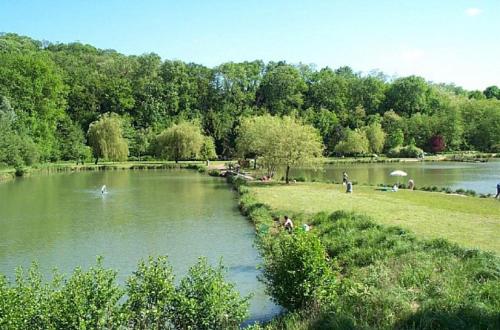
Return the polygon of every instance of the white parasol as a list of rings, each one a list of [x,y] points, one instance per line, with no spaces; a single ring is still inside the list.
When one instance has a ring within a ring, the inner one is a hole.
[[[390,176],[401,176],[399,177],[407,176],[407,173],[403,171],[399,170],[396,170],[392,172],[391,171]]]
[[[401,170],[396,170],[392,172],[391,171],[390,176],[394,176],[401,177],[407,176],[407,173]],[[399,178],[398,180],[398,186],[399,184]]]

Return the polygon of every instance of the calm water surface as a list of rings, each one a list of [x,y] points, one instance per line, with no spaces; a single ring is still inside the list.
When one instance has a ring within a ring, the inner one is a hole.
[[[43,273],[49,274],[54,267],[67,274],[79,265],[86,268],[94,264],[97,255],[104,256],[104,266],[118,270],[118,280],[122,283],[136,268],[138,260],[147,256],[168,255],[175,272],[181,275],[202,256],[206,256],[214,265],[222,256],[224,265],[228,268],[227,278],[236,283],[238,290],[244,295],[253,292],[254,296],[251,302],[251,320],[267,319],[279,311],[264,293],[264,286],[257,281],[259,257],[253,246],[254,232],[252,225],[240,215],[236,207],[235,195],[223,181],[193,172],[180,171],[107,171],[59,174],[33,177],[0,184],[0,272],[12,279],[16,266],[28,266],[34,260],[38,261]],[[108,188],[108,193],[101,196],[100,187],[105,184]]]
[[[400,182],[407,182],[411,177],[417,186],[428,186],[449,187],[453,189],[461,188],[474,190],[479,193],[487,193],[496,194],[496,186],[500,181],[500,161],[495,160],[484,163],[448,162],[422,162],[388,163],[348,164],[336,164],[326,165],[323,170],[316,171],[309,169],[305,169],[291,170],[290,175],[293,177],[304,177],[309,180],[333,180],[338,182],[342,182],[342,175],[343,171],[347,172],[350,179],[356,181],[360,184],[371,184],[375,185],[384,183],[387,184],[395,183],[398,179],[390,176],[390,172],[397,170],[402,170],[408,173],[407,177],[400,179]]]

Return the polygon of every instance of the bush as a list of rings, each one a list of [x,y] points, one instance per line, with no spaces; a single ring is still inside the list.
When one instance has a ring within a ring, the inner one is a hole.
[[[423,155],[423,150],[413,145],[410,145],[402,147],[398,147],[391,149],[387,152],[387,156],[393,158],[421,158]]]
[[[167,324],[172,316],[173,311],[172,307],[175,296],[175,287],[173,283],[174,277],[172,268],[168,263],[166,257],[159,257],[155,260],[150,257],[147,263],[141,261],[138,266],[138,270],[127,280],[127,292],[128,298],[122,309],[122,313],[127,316],[127,325],[133,329],[167,328]]]
[[[209,170],[208,173],[209,176],[218,177],[220,177],[220,171],[218,170],[211,169],[213,170]]]
[[[205,258],[200,258],[197,264],[190,269],[186,277],[182,279],[176,293],[174,304],[174,312],[172,316],[172,324],[179,329],[220,329],[237,328],[240,323],[247,317],[248,311],[248,301],[250,297],[241,298],[238,292],[235,290],[233,285],[224,281],[224,267],[220,264],[216,269],[210,266]]]
[[[202,258],[181,281],[178,287],[174,286],[174,276],[165,256],[155,259],[150,258],[147,262],[141,261],[136,272],[129,278],[125,290],[116,285],[116,271],[103,268],[101,258],[97,260],[97,265],[84,272],[78,267],[68,279],[55,272],[51,282],[44,282],[35,264],[26,272],[21,268],[17,271],[15,285],[10,285],[5,277],[0,274],[0,329],[170,329],[173,325],[179,329],[218,329],[235,328],[247,317],[248,297],[241,298],[233,285],[224,281],[222,265],[213,268]]]
[[[80,329],[84,328],[88,329],[109,328],[118,323],[118,302],[123,295],[123,290],[120,289],[116,283],[116,271],[102,268],[102,258],[98,258],[97,265],[91,268],[87,271],[77,268],[69,279],[65,282],[60,290],[54,292],[51,316],[51,322],[54,328],[59,329]]]
[[[275,302],[289,310],[295,310],[320,303],[333,302],[336,277],[329,265],[326,258],[325,249],[317,237],[305,232],[297,231],[292,234],[284,232],[274,237],[261,237],[257,244],[263,258],[263,273],[261,279],[266,285],[267,291]]]

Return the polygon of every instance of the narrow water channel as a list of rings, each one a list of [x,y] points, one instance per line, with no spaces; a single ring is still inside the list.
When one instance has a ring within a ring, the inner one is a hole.
[[[268,319],[280,311],[265,294],[263,285],[257,281],[259,257],[253,245],[254,237],[253,225],[238,212],[235,192],[222,180],[186,170],[167,171],[108,171],[59,174],[33,177],[0,184],[0,272],[12,279],[16,266],[27,266],[36,260],[44,274],[49,275],[54,267],[67,274],[79,265],[86,268],[95,263],[96,255],[104,256],[104,266],[118,270],[118,280],[122,283],[136,268],[138,260],[148,256],[167,255],[177,275],[183,275],[199,256],[206,256],[213,265],[221,258],[228,270],[227,279],[235,283],[242,295],[253,293],[250,321]],[[101,195],[101,185],[106,185],[109,193]]]

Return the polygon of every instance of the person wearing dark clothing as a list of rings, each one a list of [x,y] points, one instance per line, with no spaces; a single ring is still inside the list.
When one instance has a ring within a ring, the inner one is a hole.
[[[495,197],[496,198],[498,198],[500,195],[500,183],[498,183],[497,186],[497,193]]]
[[[346,185],[346,193],[352,193],[353,191],[352,182],[350,181],[348,181]]]

